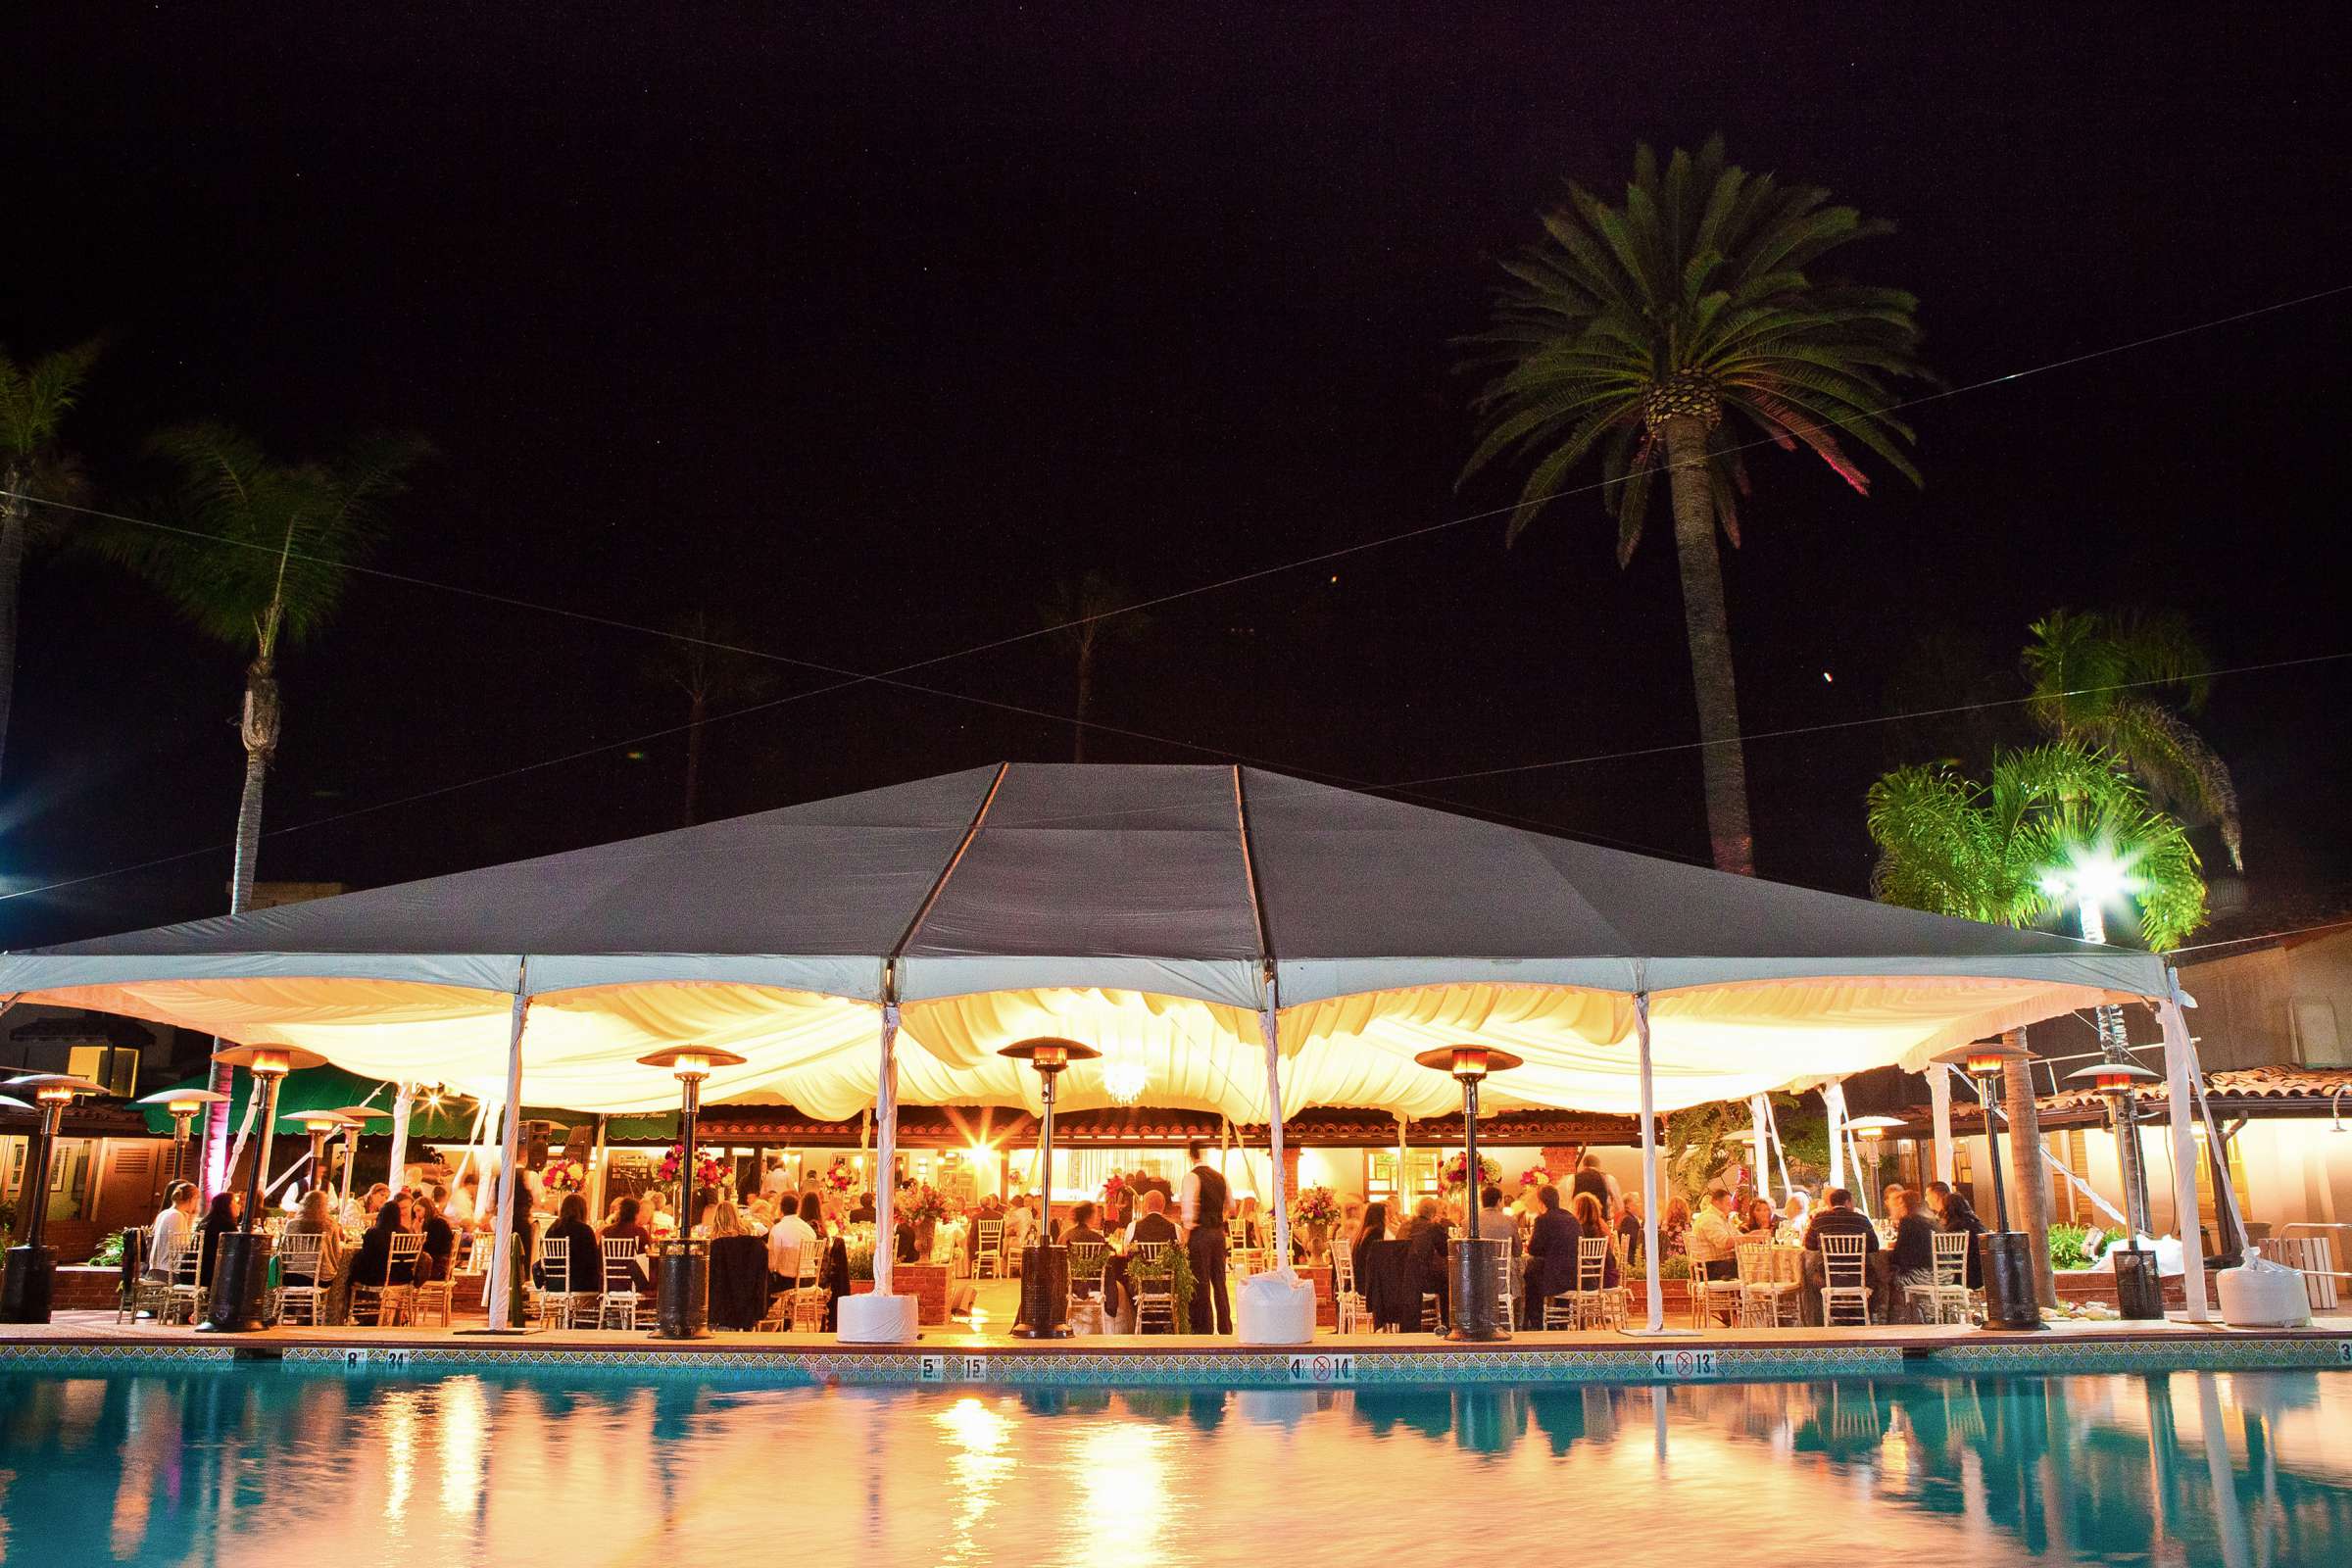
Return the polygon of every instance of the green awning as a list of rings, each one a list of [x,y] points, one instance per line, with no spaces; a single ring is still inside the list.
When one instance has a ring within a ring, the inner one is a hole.
[[[278,1110],[282,1135],[286,1118],[306,1110],[330,1109],[365,1103],[390,1111],[394,1101],[394,1086],[327,1065],[289,1073],[280,1090]],[[436,1110],[418,1099],[410,1117],[410,1140],[422,1142],[461,1142],[470,1135],[476,1106],[472,1101],[451,1098]],[[668,1142],[676,1138],[677,1117],[674,1112],[612,1116],[608,1121],[607,1139],[613,1143]],[[567,1127],[595,1121],[592,1115],[556,1108],[525,1106],[525,1119],[547,1120]],[[235,1077],[229,1108],[231,1128],[241,1124],[253,1079],[241,1071]],[[170,1113],[161,1105],[141,1105],[151,1131],[167,1135],[172,1130]],[[368,1123],[367,1136],[390,1136],[389,1117]],[[210,1087],[206,1077],[196,1077],[171,1087],[198,1089]]]

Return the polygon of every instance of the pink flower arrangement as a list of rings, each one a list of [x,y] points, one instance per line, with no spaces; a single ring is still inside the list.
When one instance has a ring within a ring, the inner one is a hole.
[[[1115,1204],[1117,1200],[1128,1189],[1124,1176],[1114,1171],[1105,1179],[1102,1191],[1102,1198],[1105,1202]]]
[[[727,1178],[728,1170],[725,1161],[698,1149],[696,1163],[696,1185],[705,1187],[717,1186]],[[682,1146],[672,1145],[657,1167],[657,1177],[663,1184],[673,1184],[678,1180],[683,1158]]]
[[[1457,1190],[1464,1186],[1466,1155],[1457,1153],[1444,1162],[1441,1172],[1442,1185],[1448,1190]],[[1482,1187],[1488,1185],[1499,1185],[1501,1178],[1500,1166],[1490,1157],[1482,1154],[1479,1159],[1479,1183]]]
[[[1336,1193],[1326,1186],[1301,1190],[1293,1201],[1291,1208],[1292,1223],[1299,1226],[1328,1225],[1337,1223],[1343,1215]]]
[[[1531,1166],[1521,1175],[1520,1184],[1522,1188],[1539,1187],[1550,1180],[1550,1174],[1546,1167],[1540,1163]]]
[[[850,1193],[856,1181],[856,1172],[846,1157],[836,1157],[819,1179],[819,1185],[838,1196]]]
[[[579,1161],[567,1158],[558,1157],[549,1160],[540,1173],[543,1188],[549,1193],[565,1194],[585,1189],[586,1171]]]
[[[945,1197],[929,1183],[901,1186],[896,1200],[904,1216],[912,1222],[935,1221],[948,1217],[949,1205]]]

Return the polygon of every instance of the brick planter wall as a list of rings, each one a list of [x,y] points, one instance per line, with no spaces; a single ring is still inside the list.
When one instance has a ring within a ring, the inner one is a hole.
[[[914,1296],[918,1301],[918,1323],[927,1326],[945,1326],[950,1320],[948,1314],[950,1271],[946,1264],[895,1263],[892,1270],[895,1296]],[[852,1294],[870,1294],[874,1287],[870,1280],[852,1281]]]

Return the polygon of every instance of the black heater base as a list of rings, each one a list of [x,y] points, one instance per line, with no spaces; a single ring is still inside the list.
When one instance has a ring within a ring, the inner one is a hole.
[[[1985,1232],[1981,1238],[1981,1257],[1986,1305],[1985,1328],[2007,1330],[2038,1330],[2043,1328],[2033,1261],[2031,1235],[2018,1232]]]
[[[1449,1284],[1453,1309],[1453,1325],[1446,1337],[1450,1342],[1483,1343],[1510,1340],[1510,1327],[1500,1319],[1497,1291],[1499,1260],[1507,1255],[1508,1242],[1497,1239],[1466,1239],[1453,1242],[1449,1257]]]
[[[2156,1257],[2150,1250],[2132,1248],[2116,1248],[2109,1254],[2113,1266],[2120,1318],[2132,1321],[2161,1321],[2166,1317]]]
[[[657,1324],[656,1337],[665,1340],[696,1340],[708,1338],[708,1263],[703,1242],[689,1240],[671,1243],[658,1255]]]
[[[219,1240],[207,1317],[197,1332],[237,1333],[261,1332],[265,1328],[260,1307],[271,1249],[269,1236],[241,1231],[224,1233]]]
[[[15,1324],[45,1324],[51,1321],[57,1256],[55,1248],[24,1246],[7,1250],[4,1284],[0,1284],[0,1322]]]
[[[1068,1261],[1066,1249],[1059,1246],[1031,1247],[1023,1250],[1020,1309],[1010,1335],[1025,1339],[1066,1339],[1075,1333],[1066,1320],[1068,1297]]]

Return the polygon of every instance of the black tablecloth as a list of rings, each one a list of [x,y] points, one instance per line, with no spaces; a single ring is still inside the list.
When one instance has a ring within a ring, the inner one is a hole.
[[[766,1245],[762,1238],[738,1236],[715,1239],[710,1245],[709,1275],[709,1323],[712,1329],[748,1330],[756,1326],[765,1312],[768,1296]]]
[[[1382,1240],[1358,1244],[1352,1258],[1357,1291],[1363,1298],[1377,1329],[1416,1331],[1421,1327],[1422,1262],[1403,1242]]]

